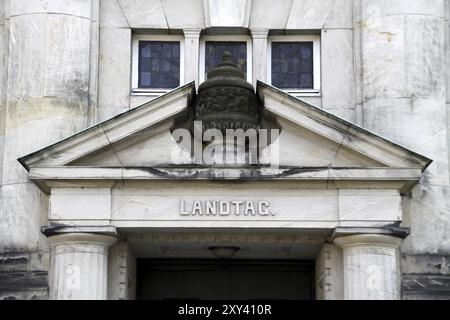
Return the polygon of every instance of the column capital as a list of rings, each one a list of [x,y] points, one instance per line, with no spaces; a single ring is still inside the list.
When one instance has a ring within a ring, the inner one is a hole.
[[[335,244],[342,248],[346,248],[354,246],[375,246],[392,247],[399,248],[403,242],[403,239],[396,237],[378,234],[360,234],[358,235],[354,235],[342,236],[334,239]]]
[[[200,37],[200,33],[202,29],[200,28],[185,28],[187,29],[183,29],[183,31],[185,38],[198,38]]]
[[[117,234],[115,228],[110,226],[100,227],[83,227],[53,226],[43,231],[47,235],[54,248],[51,253],[54,254],[52,271],[53,275],[50,281],[50,297],[53,299],[74,299],[103,300],[107,298],[108,259],[109,247],[113,245],[117,240]]]
[[[106,248],[108,248],[114,244],[117,240],[117,237],[110,235],[99,234],[91,233],[61,233],[63,234],[53,235],[48,238],[51,243],[55,245],[63,245],[67,244],[72,246],[75,244],[86,245],[86,244],[90,245],[94,245]]]
[[[72,243],[88,243],[108,247],[115,243],[117,240],[117,232],[115,227],[111,226],[47,226],[42,228],[42,232],[47,236],[51,243],[55,244]]]
[[[41,232],[48,237],[64,234],[70,234],[68,233],[75,234],[80,233],[87,234],[85,233],[92,234],[96,234],[113,236],[117,237],[118,234],[115,226],[79,226],[57,225],[52,225],[50,226],[41,226]]]
[[[397,238],[404,239],[410,234],[410,229],[393,225],[392,226],[374,227],[336,227],[330,239],[333,240],[340,237],[356,235],[380,235],[389,236]]]
[[[267,39],[269,31],[269,29],[261,28],[255,28],[251,29],[251,34],[253,39]]]
[[[399,264],[399,259],[400,247],[408,232],[402,228],[394,227],[394,231],[384,228],[337,228],[333,236],[333,240],[336,245],[342,248],[343,255],[344,293],[345,300],[396,300],[400,298],[400,284],[401,274]]]

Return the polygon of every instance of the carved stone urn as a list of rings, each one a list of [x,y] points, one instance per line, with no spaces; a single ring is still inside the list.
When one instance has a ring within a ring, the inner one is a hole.
[[[202,121],[204,131],[211,129],[219,129],[224,136],[227,129],[242,129],[245,131],[251,128],[258,129],[261,115],[260,107],[253,86],[245,80],[245,75],[232,62],[232,58],[230,52],[225,52],[221,63],[214,69],[208,72],[206,81],[200,85],[196,99],[195,108],[195,120]]]
[[[253,86],[245,80],[245,75],[232,62],[232,58],[230,52],[225,52],[221,63],[207,74],[207,81],[200,85],[194,106],[194,120],[202,122],[202,131],[208,136],[208,130],[213,132],[214,139],[204,147],[203,159],[208,158],[207,164],[222,165],[238,165],[255,164],[257,160],[256,147],[258,130],[260,126],[261,114],[260,106],[256,95]],[[252,135],[253,139],[246,139],[246,134]]]

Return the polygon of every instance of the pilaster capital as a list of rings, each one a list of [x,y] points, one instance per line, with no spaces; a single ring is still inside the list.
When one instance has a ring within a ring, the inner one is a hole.
[[[251,29],[251,34],[253,39],[267,39],[269,31],[269,29],[261,28],[255,28]]]
[[[185,28],[187,29],[183,29],[183,31],[185,38],[198,38],[200,37],[200,33],[202,29],[198,28]]]
[[[56,235],[49,237],[50,242],[55,245],[68,245],[73,246],[74,244],[81,245],[91,245],[103,247],[107,248],[113,245],[117,240],[115,236],[99,234],[87,233],[66,233],[62,234]]]
[[[334,243],[340,247],[345,248],[357,246],[366,246],[364,245],[373,246],[379,246],[396,247],[396,248],[400,247],[403,242],[403,239],[391,236],[382,235],[376,234],[362,234],[360,235],[344,236],[334,239]]]

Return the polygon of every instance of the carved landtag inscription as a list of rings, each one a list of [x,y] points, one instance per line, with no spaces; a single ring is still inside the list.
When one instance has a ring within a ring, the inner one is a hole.
[[[237,201],[239,200],[232,201],[217,201],[213,200],[203,201],[195,201],[189,202],[182,200],[180,202],[180,215],[183,216],[256,216],[275,216],[275,212],[271,210],[269,201]]]

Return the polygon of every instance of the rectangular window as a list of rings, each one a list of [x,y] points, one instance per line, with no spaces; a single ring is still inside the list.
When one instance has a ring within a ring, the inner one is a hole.
[[[207,79],[207,73],[216,67],[221,62],[223,53],[226,51],[230,52],[236,65],[246,76],[248,82],[252,82],[251,45],[251,40],[249,36],[241,35],[227,36],[229,35],[205,35],[200,40],[200,57],[199,72],[200,84]]]
[[[178,87],[180,84],[180,43],[171,41],[139,41],[139,76],[138,84],[139,88],[168,89],[172,89]]]
[[[320,94],[320,36],[302,36],[275,36],[269,37],[268,46],[268,82],[274,86],[293,94],[301,95],[306,94]]]
[[[247,72],[247,46],[246,42],[230,42],[210,41],[205,42],[205,72],[206,74],[211,70],[215,68],[219,65],[222,60],[223,53],[226,51],[230,52],[234,63],[246,76]]]
[[[272,44],[272,84],[281,89],[313,89],[313,42],[276,42]]]
[[[164,35],[149,35],[137,34],[133,36],[133,57],[132,80],[132,90],[133,94],[158,95],[162,94],[183,84],[184,67],[184,44],[182,36]]]

